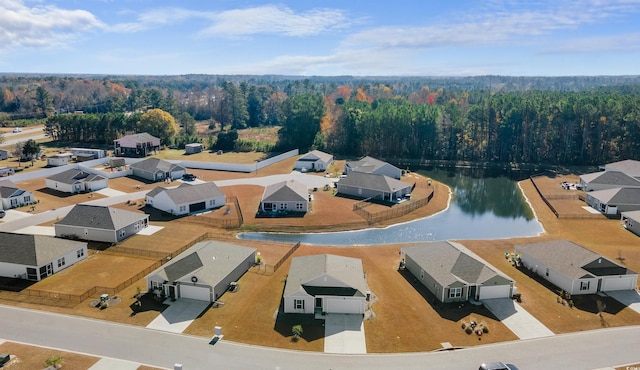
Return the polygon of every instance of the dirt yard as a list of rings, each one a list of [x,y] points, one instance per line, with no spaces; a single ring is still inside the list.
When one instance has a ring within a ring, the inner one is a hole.
[[[27,345],[11,342],[5,342],[0,345],[0,353],[6,353],[16,357],[16,358],[2,368],[9,370],[30,369],[43,369],[46,367],[44,364],[46,360],[54,356],[61,356],[63,360],[62,364],[64,369],[88,369],[101,359],[100,358],[76,353],[60,351],[52,349]]]

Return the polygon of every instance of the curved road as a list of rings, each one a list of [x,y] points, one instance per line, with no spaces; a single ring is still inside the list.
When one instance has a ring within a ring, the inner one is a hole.
[[[388,369],[396,368],[411,369],[476,369],[481,362],[497,360],[516,364],[520,370],[535,369],[596,369],[614,365],[640,362],[640,354],[637,350],[640,326],[603,329],[529,340],[515,341],[444,352],[374,355],[339,355],[281,350],[233,343],[223,340],[212,346],[206,338],[161,332],[139,327],[0,305],[0,338],[54,348],[132,361],[172,369],[174,364],[181,363],[185,370],[218,368],[227,369]]]

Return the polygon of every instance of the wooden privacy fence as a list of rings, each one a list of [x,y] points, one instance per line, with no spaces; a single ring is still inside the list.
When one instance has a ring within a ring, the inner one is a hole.
[[[273,266],[274,272],[278,270],[278,268],[300,247],[301,243],[299,242],[298,242]]]
[[[433,197],[435,192],[433,189],[426,198],[415,200],[410,200],[403,204],[398,205],[390,209],[376,212],[369,212],[365,208],[372,203],[367,202],[368,199],[354,204],[353,211],[365,219],[369,224],[373,224],[379,222],[403,216],[417,209],[427,205]]]
[[[193,215],[184,217],[177,220],[179,222],[184,222],[201,224],[216,227],[227,229],[232,228],[236,228],[240,227],[243,223],[243,218],[240,206],[237,197],[233,196],[227,197],[227,202],[232,204],[228,205],[230,211],[232,206],[235,211],[235,217],[233,216],[224,219],[209,217],[201,215],[202,216]]]

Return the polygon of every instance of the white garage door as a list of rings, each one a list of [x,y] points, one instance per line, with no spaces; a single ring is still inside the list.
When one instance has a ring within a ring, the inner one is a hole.
[[[337,298],[326,298],[326,312],[331,313],[341,313],[360,314],[364,314],[364,307],[363,300],[357,299],[344,299],[339,297]]]
[[[180,298],[186,298],[206,301],[210,301],[210,292],[209,288],[190,285],[180,285]]]
[[[510,285],[499,285],[497,286],[483,286],[479,287],[480,291],[479,298],[481,300],[485,299],[502,298],[508,298],[510,291]]]
[[[626,290],[630,290],[635,289],[636,281],[634,277],[613,277],[609,278],[604,278],[601,290],[607,292],[605,291]]]

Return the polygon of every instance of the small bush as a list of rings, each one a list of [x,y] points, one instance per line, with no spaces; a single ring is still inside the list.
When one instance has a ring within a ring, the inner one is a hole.
[[[473,333],[473,329],[470,327],[466,327],[465,331],[467,335],[468,334],[472,334]]]
[[[489,331],[489,330],[487,326],[483,326],[482,330],[485,334],[490,332]]]

